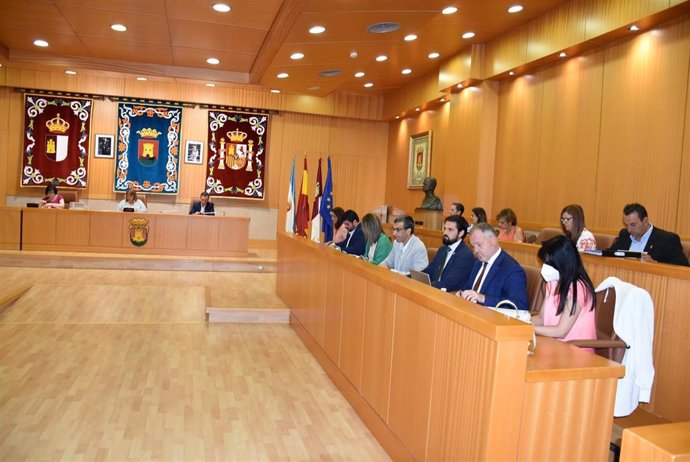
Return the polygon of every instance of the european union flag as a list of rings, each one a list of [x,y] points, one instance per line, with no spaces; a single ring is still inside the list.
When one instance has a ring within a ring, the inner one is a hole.
[[[327,175],[321,199],[321,203],[319,213],[322,218],[322,230],[324,233],[324,242],[329,242],[333,240],[333,227],[334,225],[332,219],[331,212],[334,207],[332,177],[331,160],[328,156],[328,168]]]

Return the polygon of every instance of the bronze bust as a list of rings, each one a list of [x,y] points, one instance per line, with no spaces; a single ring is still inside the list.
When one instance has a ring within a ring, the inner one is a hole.
[[[443,210],[443,205],[439,197],[434,194],[434,191],[437,185],[436,179],[432,177],[428,177],[424,179],[422,187],[422,191],[425,191],[425,196],[420,207],[420,208],[424,209],[433,210]]]

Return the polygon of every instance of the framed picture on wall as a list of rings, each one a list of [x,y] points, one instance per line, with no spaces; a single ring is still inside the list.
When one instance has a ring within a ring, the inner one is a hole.
[[[114,135],[98,135],[97,133],[95,140],[95,158],[113,158],[114,156],[113,146],[114,140]]]
[[[431,154],[432,132],[427,130],[426,132],[415,134],[410,137],[409,144],[408,177],[407,189],[421,189],[425,178],[430,175]]]
[[[203,142],[197,141],[188,140],[186,143],[185,156],[185,163],[190,164],[202,164],[203,152]]]

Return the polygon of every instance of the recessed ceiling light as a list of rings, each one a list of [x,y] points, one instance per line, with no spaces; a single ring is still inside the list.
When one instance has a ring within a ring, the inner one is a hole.
[[[464,84],[460,83],[456,85],[456,88],[463,88],[463,85]]]
[[[447,15],[453,14],[457,12],[458,10],[458,8],[454,6],[451,6],[447,7],[442,10],[442,14]]]
[[[360,72],[355,73],[353,77],[360,78],[365,76],[365,73],[360,71]]]
[[[420,112],[421,109],[418,107],[416,108],[415,109],[416,112]]]
[[[34,40],[33,44],[36,46],[41,47],[48,47],[49,45],[50,44],[46,41],[41,39],[36,39],[38,40]]]
[[[291,53],[290,58],[293,60],[299,60],[303,58],[304,58],[304,54],[299,52],[297,52],[292,54]]]
[[[212,8],[217,12],[226,13],[231,11],[231,7],[229,5],[222,3],[215,3]]]
[[[307,88],[307,89],[311,91],[319,90],[320,88],[320,86],[316,85],[314,85]]]
[[[356,59],[358,56],[358,52],[356,50],[352,50],[349,54],[349,57],[352,59]]]
[[[562,52],[559,54],[560,55],[558,56],[562,58],[567,56],[567,54],[568,53]]]
[[[406,41],[413,41],[417,39],[417,35],[413,34],[409,34],[404,37],[405,42]]]
[[[147,81],[147,78],[145,77],[137,77],[136,80],[141,81]]]
[[[209,58],[205,61],[209,64],[216,65],[220,64],[220,60],[218,58],[210,57],[212,58]]]
[[[214,87],[217,86],[213,83],[206,83],[205,86],[208,87]]]
[[[371,82],[368,82],[363,85],[366,88],[370,88],[374,86],[375,85]]]
[[[316,26],[314,26],[309,29],[309,33],[314,34],[320,34],[326,31],[326,29],[324,26],[318,25]]]
[[[400,117],[401,116],[397,115],[396,114],[395,119],[400,119]]]
[[[271,89],[270,92],[274,94],[279,94],[282,92],[278,89]]]
[[[385,55],[380,55],[376,57],[376,61],[379,62],[383,62],[387,60],[389,58]]]
[[[285,72],[281,72],[283,73],[279,73],[275,76],[279,79],[284,79],[289,77],[289,74]]]
[[[515,74],[515,72],[513,71],[509,71],[508,75],[510,76],[514,76]]]
[[[639,26],[638,26],[634,24],[631,26],[630,26],[629,30],[632,31],[636,31],[640,30]]]
[[[444,98],[440,98],[440,102],[444,102],[447,100]]]
[[[406,68],[401,71],[401,74],[406,75],[411,73],[412,71],[411,69],[407,68]]]
[[[509,13],[515,13],[519,12],[523,10],[523,6],[521,5],[514,5],[508,8],[508,10]]]
[[[124,32],[127,31],[127,27],[125,25],[121,24],[113,24],[110,26],[112,30],[120,32]]]
[[[76,75],[77,73],[76,71],[72,70],[65,70],[65,74],[72,75]]]
[[[476,34],[473,32],[467,32],[463,34],[462,33],[462,38],[465,39],[469,39],[475,37]]]
[[[428,58],[431,59],[435,59],[439,57],[441,55],[437,52],[431,52],[433,53],[429,53]]]

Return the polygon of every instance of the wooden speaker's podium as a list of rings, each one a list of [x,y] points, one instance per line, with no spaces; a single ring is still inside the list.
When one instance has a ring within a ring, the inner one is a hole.
[[[442,229],[444,215],[442,210],[433,210],[417,207],[419,208],[415,208],[414,216],[413,217],[415,221],[415,225],[422,226],[428,229],[438,230]]]

